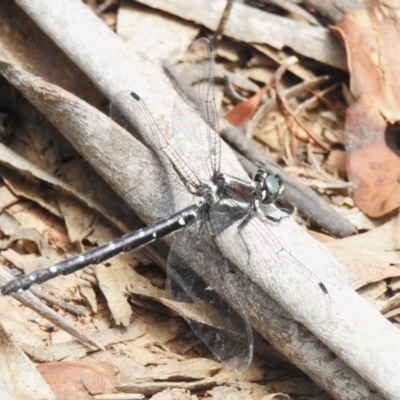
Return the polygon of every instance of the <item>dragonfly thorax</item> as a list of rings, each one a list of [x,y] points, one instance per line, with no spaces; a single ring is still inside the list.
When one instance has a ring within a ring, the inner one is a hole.
[[[197,188],[197,196],[198,196],[204,199],[202,200],[210,205],[216,201],[217,201],[217,197],[218,187],[216,184],[211,181],[207,181],[209,182],[201,182],[201,183]]]
[[[223,173],[218,173],[214,179],[215,185],[223,190],[232,192],[247,202],[252,202],[256,208],[260,203],[267,204],[275,202],[276,200],[283,191],[284,187],[281,179],[277,176],[269,173],[263,169],[259,169],[254,177],[254,181],[250,182],[239,179]]]

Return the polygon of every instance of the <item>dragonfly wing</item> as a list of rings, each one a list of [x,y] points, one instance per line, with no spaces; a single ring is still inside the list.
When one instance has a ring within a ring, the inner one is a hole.
[[[189,168],[160,130],[142,99],[136,94],[130,91],[123,91],[114,96],[111,103],[110,110],[110,114],[113,121],[117,123],[139,140],[144,143],[154,155],[147,160],[141,160],[143,174],[147,176],[149,184],[154,195],[154,201],[151,206],[155,209],[150,214],[148,211],[148,204],[136,204],[135,209],[145,215],[155,217],[165,217],[172,214],[185,207],[191,202],[192,198],[188,193],[188,189],[181,180],[171,163],[181,166],[182,171]],[[132,196],[134,202],[136,196]]]
[[[181,68],[178,90],[179,95],[174,101],[172,133],[181,147],[186,153],[191,147],[192,142],[196,144],[190,156],[191,165],[202,181],[207,180],[220,170],[221,148],[218,123],[218,115],[215,103],[214,84],[214,50],[210,40],[203,37],[192,44],[187,53]]]
[[[253,349],[253,339],[251,327],[247,317],[242,310],[236,294],[235,276],[229,263],[216,248],[212,241],[209,231],[205,226],[206,222],[204,218],[192,222],[176,240],[171,250],[168,260],[168,287],[173,299],[177,301],[187,322],[196,335],[203,341],[215,357],[231,369],[238,373],[244,372],[248,367],[252,359]]]
[[[294,315],[306,314],[316,323],[322,323],[328,319],[331,311],[331,299],[328,289],[319,277],[303,263],[293,256],[286,245],[285,238],[277,235],[280,231],[279,225],[285,222],[289,217],[274,206],[262,206],[256,210],[244,202],[240,203],[237,199],[231,200],[227,197],[222,201],[214,205],[210,219],[213,223],[212,227],[216,243],[223,253],[227,255],[241,272],[251,277],[255,284],[261,287],[272,297],[277,299],[284,294],[288,304],[301,308],[301,313],[294,313]]]

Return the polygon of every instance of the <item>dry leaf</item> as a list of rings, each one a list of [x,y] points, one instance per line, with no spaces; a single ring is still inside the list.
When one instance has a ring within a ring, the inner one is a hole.
[[[239,127],[243,125],[253,116],[257,109],[260,103],[262,96],[267,92],[267,86],[261,89],[247,100],[239,103],[233,108],[228,112],[226,113],[224,118],[232,124]]]
[[[93,395],[105,393],[117,393],[114,387],[117,382],[115,369],[111,364],[104,362],[100,362],[96,365],[79,362],[54,362],[40,365],[37,368],[42,375],[53,390],[56,395],[57,399],[70,400],[91,400]]]
[[[366,233],[334,241],[324,243],[344,265],[345,264],[350,274],[354,288],[358,288],[370,283],[391,277],[400,276],[400,251],[395,249],[400,249],[400,217],[391,220],[387,223]]]
[[[398,68],[400,61],[400,53],[398,44],[400,39],[399,20],[390,18],[382,13],[380,9],[359,9],[347,14],[334,29],[342,38],[346,45],[351,78],[351,89],[357,100],[347,111],[345,132],[346,136],[346,147],[348,159],[347,169],[350,180],[357,185],[354,195],[355,203],[363,212],[372,217],[380,217],[399,207],[400,203],[400,169],[399,146],[400,98],[400,82]]]

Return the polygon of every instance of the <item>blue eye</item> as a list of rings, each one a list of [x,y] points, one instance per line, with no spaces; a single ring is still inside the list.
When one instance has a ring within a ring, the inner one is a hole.
[[[272,195],[276,195],[279,194],[281,186],[281,185],[277,178],[273,175],[267,175],[265,179],[265,183],[266,187],[268,190]]]

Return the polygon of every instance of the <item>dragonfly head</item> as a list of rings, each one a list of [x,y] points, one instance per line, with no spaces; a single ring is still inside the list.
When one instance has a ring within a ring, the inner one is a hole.
[[[272,174],[267,171],[263,169],[259,169],[255,175],[254,180],[258,186],[257,191],[257,196],[259,201],[264,204],[269,204],[275,202],[282,193],[284,189],[284,185],[282,181],[279,176]]]

